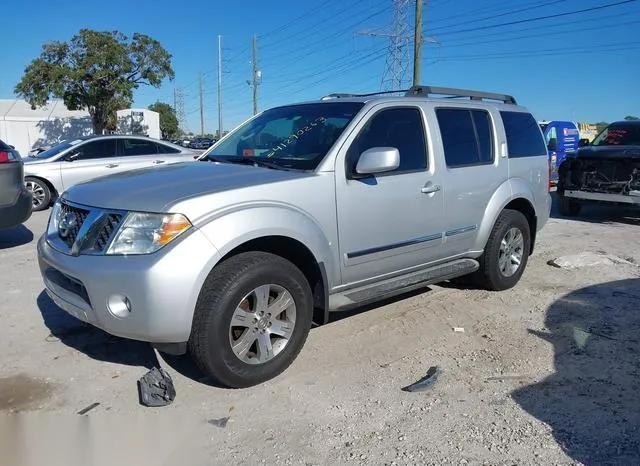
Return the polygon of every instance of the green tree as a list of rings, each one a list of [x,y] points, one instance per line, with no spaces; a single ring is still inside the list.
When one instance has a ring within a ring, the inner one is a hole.
[[[629,121],[640,120],[640,118],[635,116],[629,116],[631,115],[627,116],[623,119]]]
[[[55,41],[44,45],[41,55],[28,65],[22,78],[15,88],[16,94],[28,101],[33,109],[46,105],[50,98],[61,98],[69,110],[87,110],[91,116],[94,133],[101,134],[107,129],[115,127],[117,110],[130,107],[133,100],[133,91],[141,85],[159,87],[165,78],[174,79],[174,72],[171,65],[171,56],[158,41],[144,34],[134,33],[131,38],[117,31],[97,31],[82,29],[67,42]]]
[[[602,121],[595,124],[597,132],[600,132],[610,124],[607,122]]]
[[[179,134],[179,128],[178,121],[175,110],[169,104],[158,101],[148,107],[151,110],[159,113],[160,126],[160,130],[164,139],[168,139],[173,138]]]

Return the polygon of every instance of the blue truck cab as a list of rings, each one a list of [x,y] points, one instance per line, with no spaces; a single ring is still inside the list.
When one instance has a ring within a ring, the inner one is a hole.
[[[542,131],[547,145],[550,161],[551,172],[549,177],[552,184],[557,183],[558,177],[558,168],[565,158],[573,154],[578,149],[580,137],[578,126],[574,122],[568,121],[544,121],[538,122]]]

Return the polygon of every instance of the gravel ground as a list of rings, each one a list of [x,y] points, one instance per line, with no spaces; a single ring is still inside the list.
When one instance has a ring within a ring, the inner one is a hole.
[[[593,207],[576,219],[563,219],[556,212],[542,233],[523,279],[516,288],[497,294],[453,285],[435,286],[364,310],[337,315],[330,324],[313,330],[300,356],[283,375],[263,385],[243,390],[226,390],[210,385],[186,358],[163,357],[161,363],[173,377],[178,396],[170,407],[148,408],[139,405],[136,382],[156,361],[156,353],[147,345],[111,337],[63,314],[46,296],[37,269],[35,242],[44,227],[48,213],[37,213],[22,227],[0,233],[0,341],[3,349],[0,370],[0,464],[14,465],[191,464],[284,464],[567,465],[640,465],[640,402],[636,392],[640,382],[640,291],[639,214]],[[556,257],[592,252],[601,264],[568,269],[547,264]],[[400,389],[422,378],[432,365],[441,369],[433,387],[421,392],[407,392]],[[76,412],[99,402],[85,417]]]

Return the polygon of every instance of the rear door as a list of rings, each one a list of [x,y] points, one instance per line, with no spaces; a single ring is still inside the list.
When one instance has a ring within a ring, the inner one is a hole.
[[[0,206],[9,205],[14,203],[18,195],[19,189],[23,184],[23,164],[18,153],[5,143],[0,140]]]
[[[117,147],[115,138],[106,138],[104,139],[91,140],[77,146],[74,150],[66,154],[60,163],[62,183],[65,190],[74,185],[80,183],[115,172],[119,165],[115,162]]]
[[[160,153],[159,145],[150,139],[140,138],[120,138],[120,150],[117,162],[122,166],[121,170],[129,170],[151,166],[166,163],[166,154]]]
[[[496,129],[495,121],[498,116],[495,111],[478,106],[455,106],[439,105],[434,108],[435,116],[439,131],[441,144],[439,153],[443,154],[443,185],[445,221],[444,242],[444,250],[449,257],[463,254],[472,250],[489,201],[494,193],[508,178],[508,160],[499,156],[499,142],[501,138]]]

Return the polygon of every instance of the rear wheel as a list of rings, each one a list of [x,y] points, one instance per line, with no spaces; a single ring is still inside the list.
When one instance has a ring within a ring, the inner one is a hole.
[[[41,211],[46,209],[49,207],[51,200],[51,191],[46,183],[40,179],[32,177],[25,177],[25,186],[33,194],[33,211]]]
[[[275,377],[285,370],[297,356],[305,342],[311,326],[313,307],[312,293],[307,281],[301,271],[290,262],[276,255],[260,252],[246,252],[230,258],[215,268],[205,282],[197,303],[189,346],[190,353],[201,370],[225,386],[236,388],[253,386]]]
[[[494,291],[499,291],[511,288],[517,284],[525,270],[529,255],[531,238],[529,223],[524,215],[518,211],[506,209],[499,216],[489,237],[483,255],[479,258],[480,268],[473,276],[474,281],[484,288]]]

